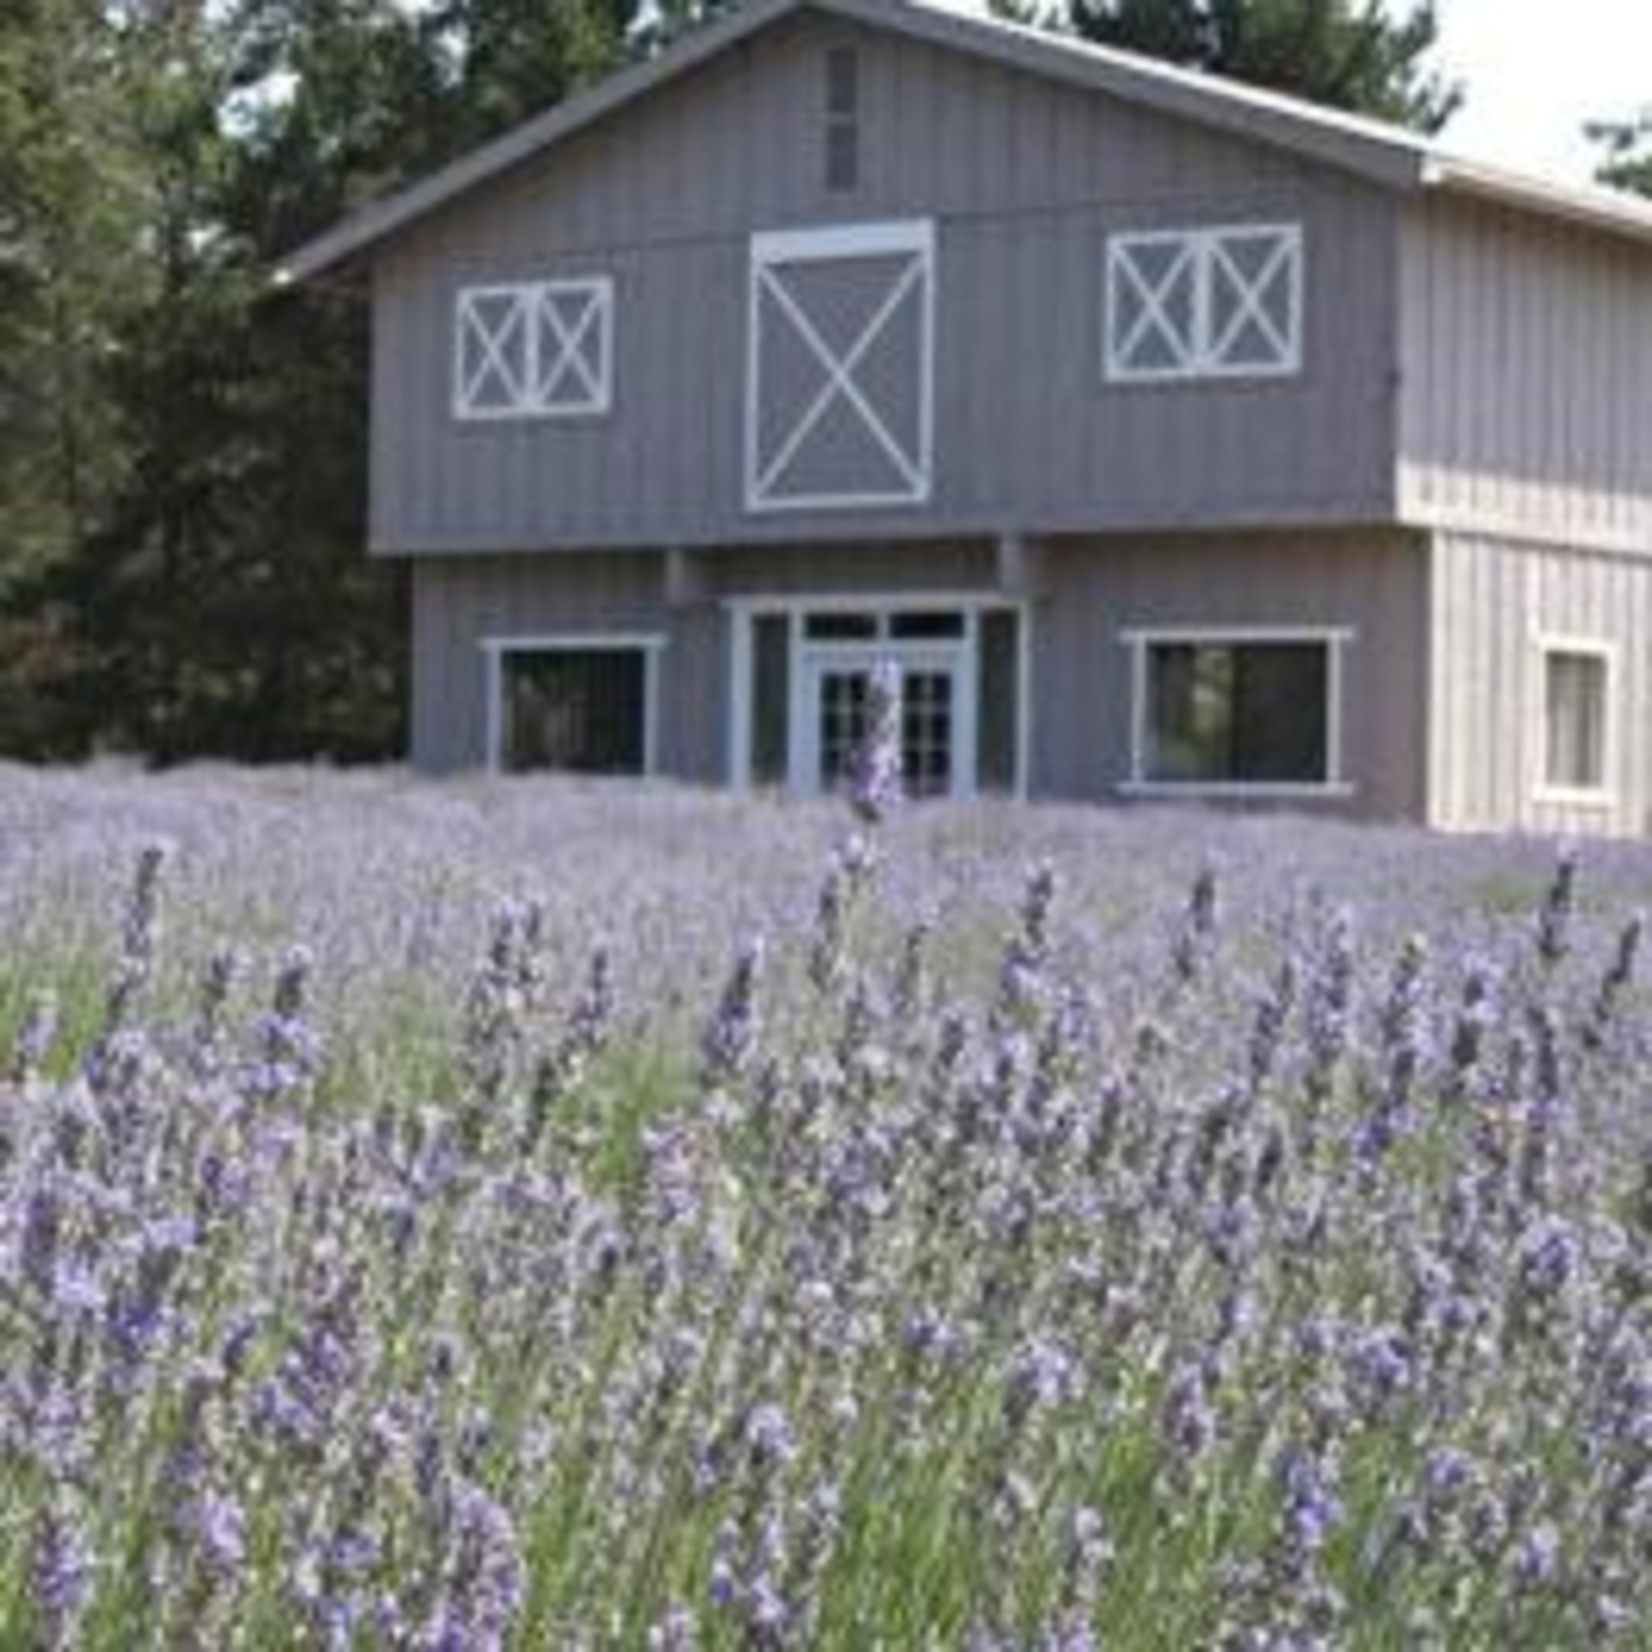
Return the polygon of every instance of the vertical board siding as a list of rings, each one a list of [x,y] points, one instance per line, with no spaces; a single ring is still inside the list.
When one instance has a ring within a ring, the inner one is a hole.
[[[482,767],[486,760],[486,660],[482,644],[487,638],[664,631],[665,623],[660,558],[639,554],[617,554],[596,558],[560,558],[550,565],[538,559],[513,558],[421,559],[413,568],[413,693],[412,762],[423,772],[443,773]],[[661,748],[672,749],[679,738],[669,714],[675,697],[662,691]]]
[[[1034,795],[1110,801],[1129,778],[1130,671],[1123,633],[1144,626],[1308,626],[1350,629],[1341,735],[1353,797],[1293,805],[1371,817],[1416,817],[1423,811],[1426,562],[1420,544],[1400,533],[1068,538],[1048,545],[1044,591],[1029,609],[1033,700],[1030,782]],[[659,758],[663,773],[712,784],[727,775],[729,620],[725,604],[730,598],[996,594],[996,548],[988,542],[938,541],[926,544],[798,545],[782,560],[760,550],[729,548],[696,559],[700,599],[673,608],[665,599],[665,557],[646,553],[574,556],[421,558],[415,565],[414,761],[422,770],[442,772],[479,767],[485,760],[485,654],[486,637],[644,632],[661,635]]]
[[[1201,526],[1236,520],[1377,520],[1393,514],[1398,204],[1377,190],[1294,157],[947,50],[803,15],[654,93],[416,226],[386,249],[376,271],[372,535],[380,551],[480,552],[560,546],[698,544],[1062,527]],[[937,492],[929,506],[755,519],[745,512],[742,481],[749,241],[754,231],[924,216],[937,221]],[[1304,373],[1293,379],[1146,385],[1104,384],[1100,366],[1103,244],[1109,232],[1265,219],[1305,224],[1308,280]],[[615,410],[606,418],[461,424],[450,412],[454,299],[463,285],[591,272],[615,279]],[[828,195],[821,162],[821,57],[829,44],[855,43],[863,61],[862,186]]]
[[[1430,763],[1430,823],[1455,830],[1521,829],[1570,835],[1642,835],[1652,829],[1652,564],[1628,555],[1591,554],[1475,535],[1441,534],[1430,557],[1432,596],[1431,698],[1436,711]],[[1544,748],[1541,640],[1544,636],[1603,643],[1615,653],[1609,684],[1609,803],[1604,806],[1553,803],[1539,797]]]
[[[626,552],[549,557],[477,556],[418,558],[413,567],[413,762],[422,772],[445,773],[479,768],[486,762],[486,638],[644,633],[665,639],[659,662],[659,762],[662,773],[686,780],[717,784],[727,776],[729,621],[724,598],[760,596],[992,592],[995,567],[993,546],[942,541],[918,546],[889,544],[799,546],[782,561],[759,551],[708,552],[695,563],[702,594],[694,601],[673,606],[667,599],[666,560],[662,553]]]
[[[1062,539],[1050,546],[1048,598],[1035,609],[1033,623],[1036,700],[1033,783],[1038,794],[1097,799],[1115,798],[1130,774],[1130,656],[1121,634],[1135,628],[1200,626],[1349,628],[1355,634],[1346,648],[1342,734],[1345,776],[1355,788],[1347,802],[1314,800],[1289,806],[1378,818],[1417,818],[1422,812],[1426,781],[1425,614],[1428,592],[1424,549],[1411,535],[1373,531],[1359,533]]]
[[[1652,554],[1652,263],[1646,249],[1553,221],[1461,201],[1437,201],[1408,208],[1401,231],[1400,426],[1401,504],[1406,518],[1466,531],[1480,530]]]

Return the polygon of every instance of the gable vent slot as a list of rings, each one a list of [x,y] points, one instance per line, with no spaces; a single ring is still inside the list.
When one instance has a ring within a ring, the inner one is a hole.
[[[860,161],[860,73],[859,54],[854,48],[838,47],[825,53],[825,182],[828,193],[853,192],[859,185]]]

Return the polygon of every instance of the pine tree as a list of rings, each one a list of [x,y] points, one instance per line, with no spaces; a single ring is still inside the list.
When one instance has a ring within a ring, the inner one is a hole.
[[[1652,197],[1652,107],[1635,117],[1614,121],[1594,123],[1587,128],[1589,138],[1603,148],[1603,157],[1597,171],[1598,181],[1612,187]]]
[[[1439,130],[1460,103],[1460,91],[1427,69],[1425,61],[1439,35],[1433,0],[1419,0],[1403,16],[1392,16],[1381,0],[1068,0],[1062,23],[1083,38],[1220,74],[1324,104],[1385,119],[1429,133]]]

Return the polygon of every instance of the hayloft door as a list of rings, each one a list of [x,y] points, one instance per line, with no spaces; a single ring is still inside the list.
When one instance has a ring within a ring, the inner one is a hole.
[[[934,227],[926,220],[759,234],[752,241],[747,352],[745,498],[749,511],[767,512],[922,504],[931,498],[933,478]]]

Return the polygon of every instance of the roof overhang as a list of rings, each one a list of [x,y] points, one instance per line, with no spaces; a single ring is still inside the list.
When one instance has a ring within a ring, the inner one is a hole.
[[[1577,224],[1586,228],[1646,243],[1652,243],[1652,202],[1620,191],[1564,185],[1434,151],[1426,158],[1422,181],[1427,188]]]

